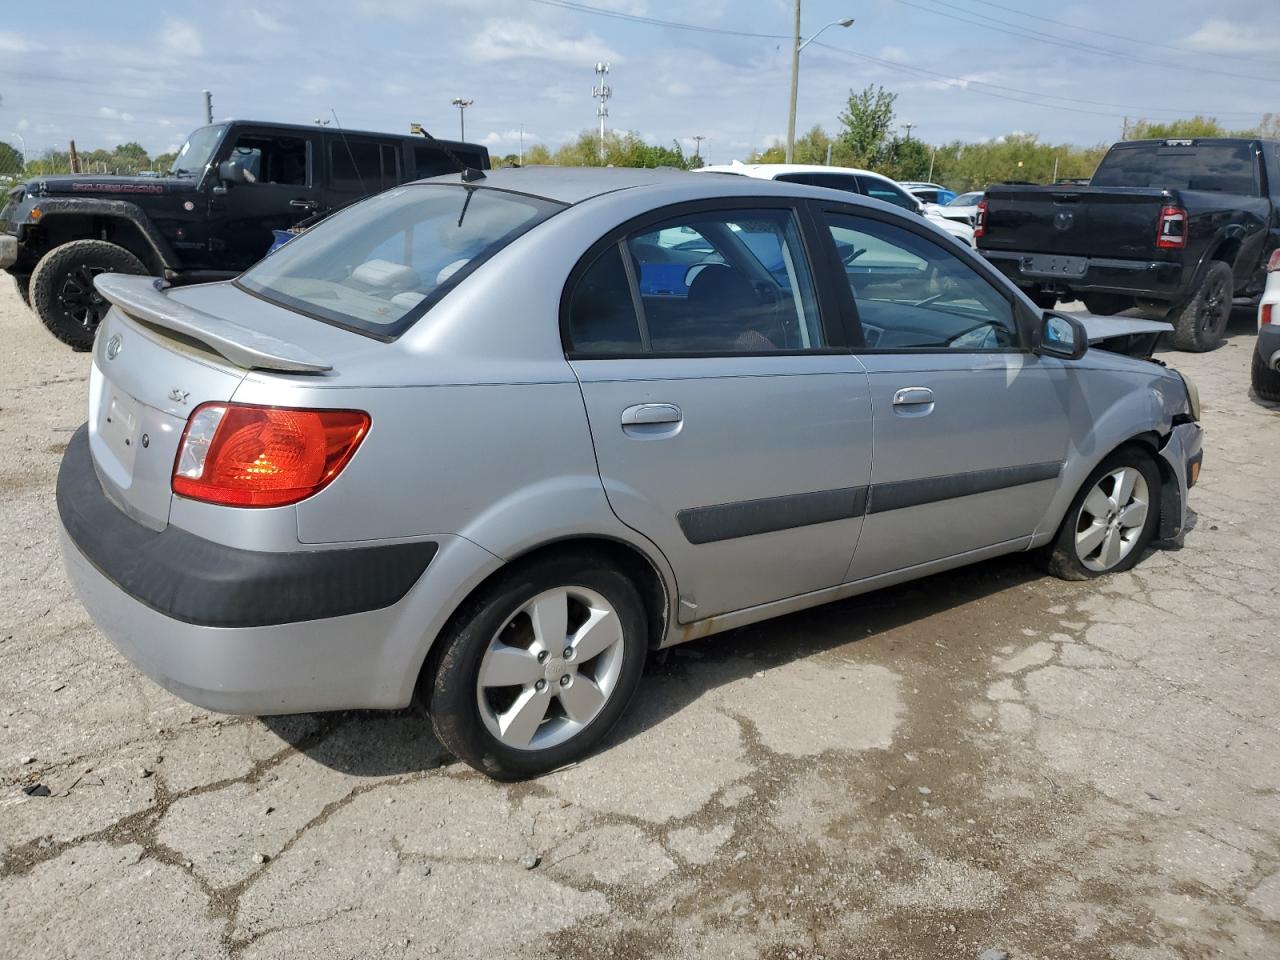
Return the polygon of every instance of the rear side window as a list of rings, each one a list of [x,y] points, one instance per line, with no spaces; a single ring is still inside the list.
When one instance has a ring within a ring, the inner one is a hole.
[[[374,141],[338,138],[330,140],[330,152],[331,186],[338,190],[368,194],[376,193],[400,183],[398,145]]]
[[[877,178],[864,176],[859,178],[861,182],[866,196],[886,202],[908,210],[912,212],[917,212],[919,208],[916,200],[895,185]]]
[[[1099,166],[1091,182],[1094,187],[1142,187],[1219,192],[1247,195],[1258,194],[1258,186],[1255,153],[1252,143],[1181,145],[1175,144],[1151,143],[1117,146],[1110,151]]]
[[[459,173],[458,165],[438,147],[415,144],[413,150],[415,165],[415,178],[422,179],[450,173]],[[473,149],[450,147],[451,151],[462,163],[475,168],[484,167],[483,156]]]
[[[812,275],[793,215],[788,209],[706,212],[661,223],[632,234],[606,252],[579,278],[569,301],[568,326],[569,350],[576,356],[605,356],[639,351],[651,355],[762,355],[778,351],[799,352],[824,349],[828,344],[820,319]]]
[[[263,298],[348,329],[390,338],[400,334],[482,263],[526,231],[564,207],[557,202],[494,189],[445,184],[404,186],[386,191],[330,217],[283,246],[240,277],[238,284]]]

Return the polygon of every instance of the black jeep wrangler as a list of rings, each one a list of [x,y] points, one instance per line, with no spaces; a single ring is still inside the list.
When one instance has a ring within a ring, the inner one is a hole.
[[[161,276],[177,284],[232,278],[264,256],[273,244],[273,233],[320,217],[397,184],[459,170],[459,163],[479,169],[489,168],[487,148],[475,144],[311,126],[233,121],[198,128],[182,147],[168,175],[160,178],[83,175],[39,177],[11,190],[0,212],[0,265],[15,277],[21,295],[55,336],[77,349],[88,349],[107,305],[93,287],[93,276],[106,272]]]

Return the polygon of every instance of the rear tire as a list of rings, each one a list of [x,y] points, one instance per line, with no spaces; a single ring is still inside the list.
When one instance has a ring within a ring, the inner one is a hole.
[[[1121,295],[1111,294],[1093,294],[1083,296],[1083,302],[1086,308],[1090,313],[1101,316],[1111,316],[1134,306],[1133,298]]]
[[[1206,352],[1219,346],[1231,314],[1234,285],[1234,277],[1230,265],[1222,261],[1210,261],[1197,290],[1182,310],[1168,318],[1174,324],[1173,343],[1177,349],[1194,352]]]
[[[102,240],[76,240],[50,250],[38,263],[30,278],[30,295],[33,308],[44,324],[56,338],[82,352],[91,349],[98,326],[110,305],[93,287],[93,278],[104,273],[144,275],[149,272],[141,260],[123,247]]]
[[[599,555],[576,552],[514,567],[464,606],[437,642],[443,645],[430,685],[428,708],[437,737],[456,756],[485,775],[504,781],[534,777],[579,759],[593,750],[618,722],[639,685],[648,649],[645,609],[634,583]]]
[[[1159,470],[1151,454],[1140,445],[1128,445],[1111,454],[1091,473],[1071,503],[1057,536],[1044,555],[1047,572],[1063,580],[1080,581],[1131,569],[1153,539],[1159,522],[1161,478]]]
[[[1255,346],[1252,352],[1251,379],[1253,389],[1256,395],[1261,399],[1275,402],[1280,400],[1280,372],[1268,367]]]

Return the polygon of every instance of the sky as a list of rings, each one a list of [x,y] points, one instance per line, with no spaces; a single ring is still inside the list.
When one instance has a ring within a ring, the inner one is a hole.
[[[348,129],[404,131],[416,120],[440,137],[459,134],[455,96],[475,100],[466,113],[466,133],[496,154],[517,153],[522,126],[525,144],[557,145],[596,125],[593,65],[610,63],[609,128],[634,130],[653,143],[677,140],[690,153],[699,134],[705,159],[725,163],[786,134],[792,0],[221,0],[217,2],[61,0],[57,17],[9,17],[0,23],[0,138],[36,156],[73,138],[82,151],[136,140],[154,154],[175,149],[203,119],[202,89],[212,91],[215,117],[305,122],[336,117]],[[851,28],[831,27],[802,52],[797,132],[819,123],[833,131],[849,91],[874,82],[898,94],[897,118],[926,142],[986,140],[1016,131],[1038,133],[1044,141],[1089,144],[1118,140],[1125,117],[1162,120],[1202,113],[1235,127],[1253,126],[1265,111],[1280,111],[1280,17],[1256,0],[868,0],[802,0],[803,37],[842,17],[856,18]],[[698,30],[648,23],[645,18],[678,22]]]

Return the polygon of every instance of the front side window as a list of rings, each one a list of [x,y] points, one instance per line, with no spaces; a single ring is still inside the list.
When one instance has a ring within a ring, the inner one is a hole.
[[[605,253],[580,279],[570,302],[570,349],[577,355],[628,352],[609,348],[614,342],[639,343],[641,352],[655,354],[765,354],[778,351],[800,352],[826,348],[812,275],[792,213],[784,209],[702,213],[674,219],[632,234],[618,243],[617,254]],[[624,309],[627,298],[634,302],[631,310]],[[600,291],[607,281],[607,296]]]
[[[237,283],[257,295],[346,328],[382,336],[397,336],[461,280],[514,239],[564,207],[556,202],[494,189],[439,184],[406,186],[389,190],[338,213],[290,241],[241,276]]]
[[[828,212],[827,221],[853,295],[868,349],[891,351],[923,349],[989,350],[1018,347],[1019,341],[1012,303],[967,263],[940,245],[901,227],[868,218]]]
[[[297,186],[307,186],[310,181],[308,166],[308,144],[304,138],[287,136],[272,136],[257,134],[247,134],[237,137],[229,158],[244,171],[246,182],[251,183]]]

